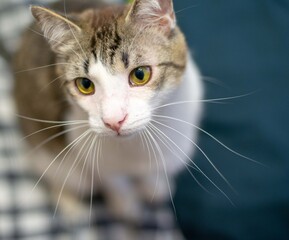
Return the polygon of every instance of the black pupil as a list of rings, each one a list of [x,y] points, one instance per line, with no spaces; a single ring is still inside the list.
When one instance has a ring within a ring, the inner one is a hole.
[[[85,89],[89,89],[91,86],[91,81],[89,79],[83,78],[81,83],[82,85]]]
[[[140,80],[143,80],[145,76],[145,74],[142,68],[139,68],[135,70],[135,77]]]

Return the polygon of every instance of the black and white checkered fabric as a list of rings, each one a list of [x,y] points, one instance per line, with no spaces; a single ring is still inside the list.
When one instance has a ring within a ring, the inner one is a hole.
[[[17,127],[17,119],[15,116],[12,95],[13,81],[7,58],[12,54],[21,33],[31,20],[28,8],[29,4],[35,4],[48,3],[53,1],[1,0],[0,5],[0,109],[0,240],[74,240],[123,240],[135,239],[140,240],[180,240],[182,238],[175,226],[174,216],[169,206],[148,206],[141,224],[130,223],[114,220],[109,216],[105,201],[98,197],[94,197],[93,206],[92,217],[89,221],[89,217],[74,219],[67,219],[58,213],[54,216],[55,206],[52,201],[47,188],[43,181],[32,191],[38,179],[29,172],[29,168],[22,159],[25,153],[22,146],[20,133]],[[87,204],[91,204],[88,200]]]

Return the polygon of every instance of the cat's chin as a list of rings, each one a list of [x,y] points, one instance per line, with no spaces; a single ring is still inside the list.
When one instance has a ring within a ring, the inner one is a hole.
[[[127,140],[131,139],[135,137],[139,131],[133,130],[135,131],[129,130],[125,130],[127,131],[122,131],[119,133],[110,134],[110,136],[116,139],[123,140]]]
[[[136,133],[129,133],[125,134],[118,134],[113,137],[120,140],[129,140],[136,136]]]
[[[108,131],[100,132],[93,129],[91,130],[94,130],[96,134],[100,137],[109,137],[117,139],[124,139],[122,140],[130,139],[137,135],[141,130],[124,130],[119,132],[119,133],[111,131]]]

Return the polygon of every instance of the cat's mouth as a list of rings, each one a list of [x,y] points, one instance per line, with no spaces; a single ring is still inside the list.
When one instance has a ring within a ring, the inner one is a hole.
[[[106,129],[101,129],[101,130],[97,128],[91,127],[91,128],[98,136],[103,137],[107,137],[124,138],[128,138],[135,135],[139,130],[128,129],[124,129],[117,131],[110,130]]]
[[[121,134],[123,133],[118,134],[115,136],[116,138],[121,140],[125,140],[133,138],[136,134],[132,132],[133,133],[129,133]]]
[[[110,132],[110,135],[114,137],[122,139],[126,139],[131,137],[137,134],[140,131],[137,129],[124,129],[122,130],[118,131],[120,132]]]
[[[100,130],[92,127],[92,130],[96,132],[96,134],[100,137],[106,137],[113,138],[121,140],[123,139],[124,140],[129,139],[133,137],[143,130],[145,128],[144,126],[137,128],[122,129],[118,131],[115,131],[106,129],[102,129],[102,131],[98,131]]]

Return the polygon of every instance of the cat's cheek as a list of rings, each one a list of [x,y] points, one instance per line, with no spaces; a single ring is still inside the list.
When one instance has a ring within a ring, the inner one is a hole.
[[[147,102],[148,101],[145,101],[137,99],[133,99],[130,103],[128,107],[128,114],[129,118],[128,118],[126,123],[124,126],[124,130],[127,129],[133,129],[136,131],[137,131],[144,128],[148,124],[151,119],[151,108]]]
[[[104,133],[104,129],[103,122],[96,116],[92,116],[94,115],[90,116],[89,117],[88,121],[89,120],[90,129],[97,133]]]
[[[99,103],[99,99],[95,96],[94,95],[88,96],[84,96],[78,93],[75,97],[72,97],[72,103],[71,101],[72,106],[76,104],[83,112],[85,112],[87,117],[86,120],[88,120],[90,126],[93,130],[97,128],[98,129],[99,129],[102,122],[100,117],[101,113]]]

